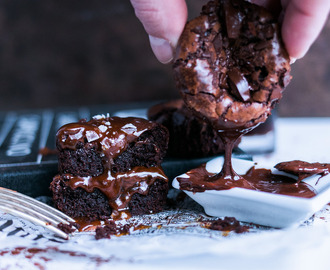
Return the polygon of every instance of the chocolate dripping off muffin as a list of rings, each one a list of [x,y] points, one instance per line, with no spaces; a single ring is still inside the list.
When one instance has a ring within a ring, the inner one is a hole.
[[[187,23],[179,41],[173,66],[176,83],[186,105],[200,118],[210,122],[217,131],[225,147],[225,155],[224,164],[220,173],[212,177],[207,177],[207,181],[218,183],[213,186],[220,188],[224,186],[237,186],[254,189],[253,185],[235,173],[231,165],[231,157],[234,144],[238,138],[266,120],[272,109],[282,96],[282,92],[291,79],[290,73],[289,56],[284,47],[281,38],[279,25],[276,18],[264,8],[242,0],[217,0],[211,1],[202,8],[201,15]]]
[[[52,181],[51,186],[55,207],[74,218],[86,218],[90,220],[106,219],[111,216],[116,218],[134,215],[153,213],[161,211],[165,203],[168,189],[168,180],[160,166],[167,149],[168,141],[168,132],[166,128],[159,124],[143,119],[129,117],[129,118],[97,116],[89,121],[81,120],[80,122],[68,124],[60,128],[56,137],[56,143],[58,151],[59,173]]]
[[[156,122],[165,126],[169,131],[170,136],[167,154],[170,157],[193,158],[212,156],[224,153],[224,145],[213,126],[209,123],[204,121],[198,117],[196,117],[192,111],[186,107],[182,99],[178,99],[158,104],[151,107],[148,111],[148,119]],[[237,141],[235,147],[238,145],[239,141]]]

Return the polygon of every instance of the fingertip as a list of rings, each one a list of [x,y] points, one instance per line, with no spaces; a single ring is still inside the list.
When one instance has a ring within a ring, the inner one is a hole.
[[[298,58],[290,57],[290,63],[291,65],[295,63],[297,59]]]
[[[169,41],[165,40],[166,39],[159,38],[149,35],[149,39],[152,50],[159,62],[164,63],[162,64],[167,64],[171,62],[173,58],[173,49]]]
[[[304,57],[312,45],[317,38],[321,31],[327,18],[330,5],[326,6],[322,5],[323,1],[324,0],[320,0],[312,2],[307,0],[305,0],[303,6],[303,1],[300,2],[296,1],[291,1],[288,5],[285,11],[282,27],[282,35],[283,41],[291,58],[301,59],[300,58]]]

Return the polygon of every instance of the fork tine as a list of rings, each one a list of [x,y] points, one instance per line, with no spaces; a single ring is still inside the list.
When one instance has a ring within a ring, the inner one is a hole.
[[[71,222],[75,222],[75,220],[54,208],[47,205],[41,202],[30,197],[15,191],[0,187],[0,210],[23,218],[29,220],[34,223],[42,226],[48,229],[57,235],[65,239],[69,239],[69,235],[63,232],[63,231],[56,227],[59,223],[68,224]]]
[[[59,221],[48,216],[43,213],[41,213],[40,209],[35,210],[29,206],[24,206],[26,205],[21,204],[21,202],[14,201],[9,199],[2,199],[0,194],[0,205],[7,207],[9,207],[18,211],[28,214],[41,220],[48,224],[54,225],[58,225],[61,221]]]
[[[21,202],[28,204],[38,209],[43,209],[40,211],[44,211],[50,215],[60,218],[62,223],[69,224],[69,222],[75,222],[75,220],[70,217],[66,215],[62,212],[48,205],[30,197],[18,192],[9,189],[3,188],[0,187],[0,195],[7,195],[7,197],[14,198]]]
[[[0,191],[0,201],[2,197],[3,199],[3,203],[7,203],[12,202],[15,207],[24,209],[24,211],[33,210],[37,213],[39,213],[44,216],[45,216],[45,220],[46,219],[52,220],[52,223],[60,223],[69,224],[69,222],[67,218],[62,215],[60,216],[55,213],[52,212],[53,209],[47,206],[38,204],[37,206],[34,202],[23,201],[23,199],[21,198],[16,198],[12,195],[2,194]]]
[[[6,206],[0,205],[0,210],[4,211],[5,212],[22,218],[30,221],[34,223],[35,224],[40,225],[46,228],[51,231],[56,235],[60,237],[65,239],[69,239],[69,235],[56,227],[41,220],[37,218],[25,213],[12,208]]]

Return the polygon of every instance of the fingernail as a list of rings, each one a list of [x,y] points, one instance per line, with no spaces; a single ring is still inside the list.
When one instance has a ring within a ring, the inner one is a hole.
[[[153,36],[149,36],[149,39],[151,47],[154,53],[157,58],[161,63],[166,64],[172,61],[173,57],[173,49],[169,41],[165,40],[166,39],[158,38]]]
[[[296,62],[297,58],[290,57],[290,64],[294,64]]]

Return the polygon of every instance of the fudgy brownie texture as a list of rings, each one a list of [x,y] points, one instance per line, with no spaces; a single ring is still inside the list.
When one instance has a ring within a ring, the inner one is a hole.
[[[179,157],[192,158],[210,156],[224,153],[224,146],[217,132],[211,124],[195,116],[193,112],[188,108],[185,105],[182,99],[179,99],[155,105],[148,110],[148,118],[151,120],[164,125],[169,130],[170,136],[167,154],[170,157]],[[239,141],[236,144],[237,147]]]
[[[126,118],[98,116],[87,122],[84,120],[79,122],[66,125],[59,129],[56,142],[59,155],[59,174],[54,177],[50,187],[53,193],[53,199],[56,207],[70,216],[76,218],[84,218],[90,220],[102,220],[111,217],[120,218],[124,212],[125,216],[154,213],[161,211],[166,202],[168,187],[168,180],[160,166],[162,160],[166,153],[168,141],[168,132],[166,128],[157,123],[138,118]]]
[[[91,193],[82,188],[73,189],[65,183],[67,182],[64,176],[57,176],[51,184],[51,189],[53,193],[53,199],[57,208],[68,215],[75,218],[85,218],[90,221],[97,220],[103,220],[109,218],[112,213],[112,209],[109,204],[107,196],[98,189],[96,187]],[[168,186],[167,181],[157,179],[150,187],[147,195],[144,195],[136,193],[132,197],[129,204],[129,210],[130,214],[135,215],[148,214],[160,212],[165,204],[168,190]]]
[[[242,0],[218,0],[210,2],[203,7],[201,15],[187,23],[179,41],[173,66],[176,83],[187,106],[195,111],[198,116],[207,119],[218,129],[229,130],[233,129],[246,130],[260,123],[265,121],[274,106],[282,96],[282,92],[291,79],[290,72],[289,58],[281,39],[280,28],[276,18],[264,8]]]

